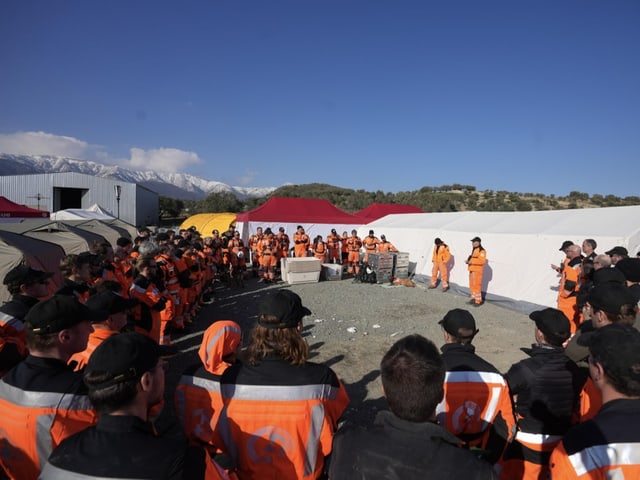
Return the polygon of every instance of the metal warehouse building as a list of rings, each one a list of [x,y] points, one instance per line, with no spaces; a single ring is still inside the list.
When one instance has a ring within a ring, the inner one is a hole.
[[[0,194],[17,203],[52,212],[68,209],[87,209],[96,204],[108,211],[115,217],[135,226],[152,225],[158,223],[159,211],[158,194],[138,184],[77,173],[56,173],[4,176],[0,176]]]

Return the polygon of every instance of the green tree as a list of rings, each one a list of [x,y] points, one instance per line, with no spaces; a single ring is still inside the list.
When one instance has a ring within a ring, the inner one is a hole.
[[[172,198],[164,196],[159,196],[159,214],[161,218],[174,218],[179,216],[183,211],[185,206],[182,200]]]

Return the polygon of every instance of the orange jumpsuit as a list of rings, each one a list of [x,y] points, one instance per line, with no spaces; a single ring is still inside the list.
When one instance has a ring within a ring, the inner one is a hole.
[[[433,265],[430,286],[434,289],[437,285],[438,274],[440,274],[441,285],[443,289],[448,289],[449,286],[448,281],[448,270],[447,265],[451,258],[449,247],[444,243],[440,243],[442,244],[434,246],[432,258]]]
[[[579,285],[582,257],[575,257],[568,262],[561,272],[561,276],[558,294],[558,309],[562,311],[569,320],[571,325],[571,334],[575,333],[579,324],[580,314],[577,309],[577,293],[579,289]]]
[[[310,241],[309,237],[306,233],[302,233],[296,232],[293,239],[294,241],[294,253],[295,257],[308,257],[308,252]]]
[[[130,296],[141,303],[134,308],[135,327],[135,331],[148,336],[160,344],[161,326],[160,310],[164,309],[166,303],[161,292],[159,292],[155,284],[145,277],[141,275],[136,278],[130,290]]]
[[[327,261],[339,264],[341,263],[340,246],[340,242],[341,238],[337,234],[333,233],[326,237],[326,243],[328,250],[328,257]]]
[[[275,273],[274,269],[277,265],[278,259],[278,248],[276,240],[272,235],[268,235],[261,240],[259,244],[260,258],[262,270],[263,278],[267,280],[275,280]]]
[[[380,242],[378,238],[374,236],[367,236],[362,240],[362,244],[365,249],[364,262],[368,262],[369,254],[377,252],[379,242]]]
[[[283,232],[279,232],[276,236],[276,240],[278,243],[279,249],[280,251],[279,258],[284,258],[288,257],[289,253],[290,241],[289,236]]]
[[[346,243],[348,250],[348,273],[352,274],[353,273],[358,274],[359,270],[360,256],[360,249],[362,246],[362,242],[358,236],[352,236],[347,239]]]
[[[398,252],[398,249],[390,242],[382,239],[378,246],[378,252],[382,253],[391,252]]]
[[[328,250],[326,244],[321,240],[313,244],[314,257],[318,259],[323,263],[325,263]]]
[[[483,271],[487,258],[485,249],[481,247],[475,247],[472,252],[469,258],[468,268],[469,274],[469,286],[471,293],[471,299],[478,305],[482,303],[482,279]]]

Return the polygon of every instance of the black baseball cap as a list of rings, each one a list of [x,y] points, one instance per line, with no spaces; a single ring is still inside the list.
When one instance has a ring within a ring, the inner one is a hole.
[[[589,293],[586,300],[595,310],[601,310],[608,313],[615,314],[619,314],[620,310],[623,305],[635,305],[636,301],[635,297],[630,289],[625,285],[618,283],[604,283],[595,286]]]
[[[471,242],[476,242],[476,241],[481,243],[481,238],[477,236],[473,238],[472,237]]]
[[[545,309],[532,312],[528,317],[535,322],[538,329],[544,334],[546,339],[553,345],[560,346],[571,336],[570,322],[564,313],[558,309],[550,308]]]
[[[597,362],[601,364],[606,373],[623,381],[640,381],[640,331],[632,327],[616,324],[610,324],[579,336],[577,340],[578,344],[589,348],[591,354]]]
[[[627,256],[629,251],[625,248],[621,246],[615,246],[610,250],[604,253],[610,256],[615,255],[623,256]]]
[[[614,270],[618,270],[624,275],[625,279],[631,282],[640,282],[640,258],[626,258],[616,262]]]
[[[101,343],[92,354],[85,369],[85,375],[98,373],[107,375],[106,379],[98,384],[86,383],[90,390],[96,390],[106,388],[113,385],[127,381],[141,378],[143,374],[156,366],[160,358],[173,355],[177,352],[176,348],[171,346],[162,346],[147,336],[136,332],[127,332],[111,336]]]
[[[259,313],[262,315],[272,315],[278,318],[279,322],[276,324],[264,322],[257,322],[262,326],[268,328],[290,328],[295,327],[301,322],[303,317],[312,313],[310,310],[302,305],[301,298],[295,293],[288,290],[279,290],[276,294],[268,297],[261,303]]]
[[[574,242],[570,241],[571,240],[567,240],[563,242],[561,247],[558,249],[561,251],[563,251],[570,246],[574,245]]]
[[[331,228],[331,233],[332,233],[336,234],[337,232],[335,228],[333,228],[332,230]]]
[[[34,269],[27,265],[18,265],[9,271],[5,276],[3,282],[4,285],[16,284],[19,285],[36,283],[42,280],[50,278],[54,275],[54,273]]]
[[[86,306],[95,310],[100,310],[106,312],[110,315],[126,311],[136,306],[139,302],[135,299],[128,299],[110,290],[105,290],[89,297],[86,302]]]
[[[438,322],[448,333],[458,338],[464,339],[473,338],[479,331],[476,327],[475,319],[469,311],[461,309],[452,309],[445,315],[443,319]],[[461,329],[474,332],[470,335],[462,335],[460,332]]]
[[[279,232],[284,232],[285,231],[284,227],[279,227]]]
[[[44,334],[55,333],[74,326],[84,321],[97,322],[105,320],[109,314],[105,311],[92,309],[81,303],[72,296],[62,295],[55,295],[49,299],[39,302],[31,308],[25,317],[24,321],[29,324],[28,328],[35,334],[39,335]]]
[[[439,238],[435,238],[434,243],[436,244],[434,245],[439,245],[443,243],[443,241]]]

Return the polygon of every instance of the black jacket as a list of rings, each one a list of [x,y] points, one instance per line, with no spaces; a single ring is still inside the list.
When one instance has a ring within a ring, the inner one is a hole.
[[[202,448],[188,447],[186,441],[172,438],[156,437],[150,424],[135,416],[120,416],[102,415],[97,424],[66,439],[54,450],[40,476],[41,480],[65,480],[71,478],[83,478],[72,474],[79,474],[87,478],[168,479],[204,479],[206,453]]]
[[[329,470],[329,478],[333,480],[348,479],[421,480],[431,478],[442,480],[485,480],[498,478],[490,465],[479,459],[469,451],[458,447],[459,440],[443,428],[432,422],[418,423],[402,420],[388,411],[381,411],[378,415],[373,426],[369,429],[357,428],[340,431],[335,435]]]
[[[513,365],[505,376],[512,396],[517,395],[514,411],[519,418],[518,429],[524,432],[557,435],[563,435],[571,425],[573,415],[579,405],[579,396],[586,379],[585,373],[570,359],[565,354],[561,347],[533,345],[531,349],[521,349],[531,356]]]

